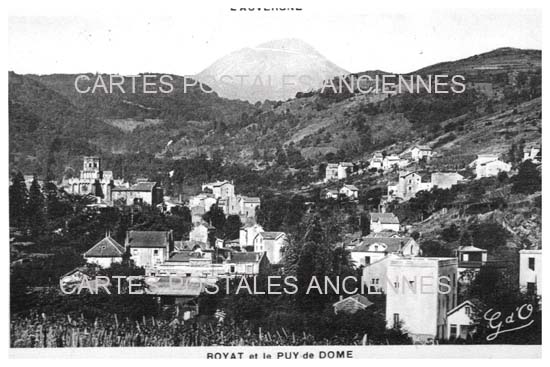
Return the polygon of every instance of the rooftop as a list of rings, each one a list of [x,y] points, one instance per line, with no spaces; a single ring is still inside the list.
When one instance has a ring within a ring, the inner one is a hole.
[[[101,240],[84,254],[84,257],[118,257],[122,256],[125,252],[125,250],[123,246],[119,244],[119,243],[109,236],[107,236]]]
[[[153,248],[168,247],[170,241],[171,235],[171,231],[129,231],[127,237],[127,245],[130,247]]]
[[[396,216],[392,213],[370,213],[371,222],[372,221],[376,222],[379,221],[380,223],[387,224],[399,224],[399,220],[397,216]]]

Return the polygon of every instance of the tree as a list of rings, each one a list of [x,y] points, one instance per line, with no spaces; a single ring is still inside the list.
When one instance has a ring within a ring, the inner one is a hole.
[[[223,211],[217,204],[213,204],[208,212],[207,212],[203,215],[203,219],[208,223],[209,223],[213,226],[219,231],[223,231],[224,225],[226,220],[225,215]]]
[[[231,240],[238,239],[239,237],[240,229],[242,225],[242,223],[239,216],[237,215],[228,215],[227,219],[225,222],[223,231],[225,235],[225,239]]]
[[[28,226],[33,236],[42,233],[44,229],[45,220],[44,215],[44,198],[37,180],[35,176],[32,182],[29,192],[29,198],[27,204],[27,209],[26,209],[28,221]]]
[[[531,194],[538,191],[541,191],[541,175],[535,164],[528,160],[522,163],[519,167],[518,174],[512,178],[513,185],[512,190],[513,193]]]
[[[17,172],[14,176],[12,183],[9,189],[9,205],[10,225],[18,227],[24,226],[26,211],[25,213],[25,209],[27,204],[28,196],[28,192],[26,187],[24,178],[21,172]]]

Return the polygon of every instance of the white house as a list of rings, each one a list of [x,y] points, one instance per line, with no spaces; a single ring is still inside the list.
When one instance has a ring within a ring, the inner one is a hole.
[[[333,199],[337,200],[339,197],[339,191],[335,189],[327,189],[325,193],[325,198],[328,199]]]
[[[118,263],[122,262],[123,256],[125,252],[125,248],[112,238],[110,236],[106,236],[84,254],[84,257],[88,263],[96,264],[104,268],[108,268],[114,263]]]
[[[260,205],[261,201],[259,197],[238,196],[237,200],[238,202],[240,214],[247,218],[255,218],[256,210]]]
[[[243,226],[240,230],[239,235],[239,244],[241,248],[250,247],[254,247],[254,240],[259,233],[264,231],[263,227],[258,224],[254,224],[250,225]]]
[[[431,184],[433,188],[438,187],[436,188],[443,189],[448,189],[457,184],[465,178],[457,172],[433,172],[431,175]]]
[[[542,249],[525,249],[519,251],[520,262],[519,265],[519,285],[521,290],[525,292],[536,292],[537,295],[542,296]]]
[[[523,157],[523,161],[530,160],[534,163],[540,163],[541,161],[541,148],[540,144],[536,143],[537,144],[532,144],[525,147],[523,151],[524,155]]]
[[[398,217],[391,213],[370,213],[370,228],[372,232],[393,231],[398,232],[400,229],[400,223]]]
[[[387,272],[386,313],[386,320],[389,328],[398,325],[415,341],[422,342],[437,339],[443,339],[448,335],[447,324],[447,313],[457,306],[457,258],[420,257],[404,258],[400,257],[390,261]]]
[[[359,199],[358,198],[358,189],[356,186],[352,185],[345,185],[340,189],[339,193],[353,200]]]
[[[334,163],[328,163],[326,167],[325,174],[325,180],[323,181],[327,182],[331,180],[337,180],[338,178],[338,171],[339,165]]]
[[[476,179],[480,179],[480,178],[497,176],[501,172],[509,172],[511,169],[511,165],[500,160],[497,155],[489,154],[481,154],[477,156],[477,159],[470,163],[469,167],[475,167],[476,175]]]
[[[399,198],[405,200],[415,197],[418,192],[423,191],[428,191],[432,189],[431,175],[421,172],[400,172],[398,184],[388,185],[388,197],[393,198]]]
[[[392,260],[396,259],[400,257],[400,255],[392,253],[390,253],[385,256],[380,258],[374,262],[370,259],[367,260],[372,262],[363,268],[362,280],[366,284],[368,288],[368,292],[371,294],[381,293],[385,294],[387,290],[387,271],[388,267]]]
[[[173,232],[171,231],[129,231],[127,234],[125,245],[126,250],[130,252],[131,258],[134,262],[136,266],[145,268],[154,267],[162,263],[169,258],[170,254],[174,251],[174,247]]]
[[[382,169],[383,167],[384,158],[382,154],[382,153],[377,152],[376,154],[375,152],[369,163],[369,169],[373,168],[378,169]]]
[[[393,167],[398,167],[402,165],[400,157],[396,155],[388,155],[383,159],[382,168],[385,170],[391,169]]]
[[[446,339],[450,340],[455,339],[466,339],[473,336],[475,334],[478,323],[477,318],[479,315],[480,310],[475,304],[468,300],[466,300],[459,305],[447,312],[447,332]]]
[[[385,257],[389,254],[397,254],[403,256],[418,256],[420,253],[420,247],[414,239],[410,237],[367,237],[362,238],[361,242],[350,251],[351,258],[357,267],[363,266],[367,266]]]
[[[354,166],[353,165],[351,162],[340,162],[338,166],[338,180],[341,180],[347,178],[348,174],[352,171]]]
[[[203,223],[200,223],[195,225],[189,234],[189,241],[194,242],[202,243],[204,244],[208,244],[209,234],[214,228],[211,226],[207,224]]]
[[[414,161],[418,161],[423,159],[428,160],[432,157],[432,150],[429,146],[423,145],[416,145],[411,148],[410,153],[411,151],[411,157]]]
[[[266,270],[270,264],[265,252],[234,252],[230,254],[230,256],[224,263],[224,268],[226,269],[226,273],[230,275],[256,275]]]
[[[278,264],[282,260],[283,250],[287,245],[289,241],[287,235],[283,232],[259,232],[253,241],[254,247],[254,251],[260,253],[265,252],[270,263],[273,264]]]

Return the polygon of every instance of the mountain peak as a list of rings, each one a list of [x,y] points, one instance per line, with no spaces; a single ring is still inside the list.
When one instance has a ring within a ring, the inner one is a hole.
[[[277,50],[289,52],[293,52],[305,54],[316,55],[320,55],[318,51],[312,46],[300,39],[294,38],[286,38],[284,39],[272,40],[261,44],[256,46],[255,49],[262,49]]]

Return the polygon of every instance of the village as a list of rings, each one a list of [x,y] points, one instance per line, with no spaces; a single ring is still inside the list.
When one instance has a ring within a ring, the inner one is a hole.
[[[119,243],[108,233],[82,255],[90,267],[108,268],[129,258],[135,266],[145,269],[144,280],[155,287],[144,288],[145,293],[158,297],[159,302],[173,302],[184,305],[193,303],[220,280],[257,276],[284,269],[286,250],[293,239],[287,233],[266,231],[256,220],[256,212],[262,203],[259,197],[250,197],[237,194],[232,181],[224,180],[201,184],[200,192],[184,201],[179,198],[164,196],[161,186],[144,178],[130,184],[121,179],[114,179],[112,172],[102,170],[100,157],[85,157],[80,177],[63,180],[62,186],[70,193],[95,197],[89,210],[100,210],[111,206],[149,205],[168,215],[179,207],[187,207],[191,214],[193,227],[183,238],[175,238],[173,231],[127,231],[124,243]],[[436,153],[427,145],[415,145],[400,155],[375,153],[362,174],[382,174],[387,171],[397,172],[398,182],[389,182],[377,211],[368,213],[370,233],[362,236],[351,235],[340,245],[348,252],[354,266],[368,290],[367,294],[341,295],[340,300],[333,304],[334,312],[350,314],[367,309],[374,304],[369,299],[371,293],[385,295],[385,317],[388,328],[403,326],[415,343],[431,343],[435,340],[467,340],[475,335],[479,321],[480,304],[474,299],[459,300],[459,288],[468,287],[483,267],[506,267],[505,263],[488,259],[487,250],[470,245],[459,247],[452,257],[425,257],[414,233],[415,227],[403,225],[398,216],[386,210],[392,201],[403,202],[415,197],[417,193],[435,188],[448,189],[467,179],[457,171],[438,171],[430,172],[411,169],[419,162],[429,162]],[[352,162],[327,164],[324,182],[327,186],[320,199],[356,202],[359,194],[357,186],[338,183],[357,173]],[[524,292],[541,297],[541,270],[542,252],[540,248],[519,250],[519,286]],[[237,239],[216,238],[214,228],[206,215],[213,208],[221,209],[224,216],[237,216],[242,224]],[[501,160],[498,155],[482,154],[468,166],[475,171],[475,180],[511,172],[511,165]],[[84,278],[94,278],[94,271],[86,266],[74,269],[60,278],[62,288],[76,287]],[[417,292],[412,288],[425,277],[448,279],[449,292]],[[524,150],[523,160],[540,164],[540,146],[532,145]],[[170,277],[185,279],[178,287],[171,286]],[[199,310],[193,307],[187,318],[198,315]]]

